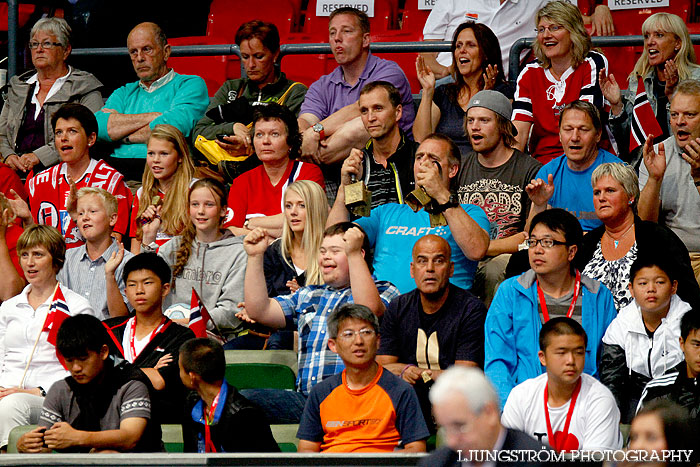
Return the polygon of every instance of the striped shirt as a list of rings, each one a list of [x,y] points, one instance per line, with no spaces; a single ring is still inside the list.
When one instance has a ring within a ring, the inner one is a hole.
[[[299,356],[297,382],[297,390],[307,396],[314,385],[326,378],[340,372],[345,368],[340,356],[328,349],[328,336],[326,322],[328,316],[337,306],[347,303],[354,303],[350,286],[339,289],[323,285],[315,285],[301,288],[294,294],[274,297],[281,307],[287,320],[297,325],[299,334]],[[383,303],[386,307],[391,300],[399,295],[398,289],[388,281],[374,281]]]
[[[376,162],[373,155],[373,139],[369,141],[364,149],[363,180],[368,189],[372,193],[371,204],[372,209],[382,204],[393,203],[403,204],[403,198],[415,188],[413,169],[415,153],[418,144],[410,140],[401,131],[401,140],[396,150],[387,160],[386,168],[381,164]]]
[[[113,252],[117,252],[119,247],[117,241],[112,238],[112,243],[103,254],[93,261],[87,253],[86,244],[67,250],[64,266],[58,274],[58,280],[67,287],[87,299],[94,311],[100,319],[105,319],[110,317],[107,305],[107,296],[105,272],[105,264],[110,258]],[[124,291],[125,287],[123,275],[124,264],[134,255],[125,249],[123,259],[115,271],[115,278],[125,303],[131,309]]]

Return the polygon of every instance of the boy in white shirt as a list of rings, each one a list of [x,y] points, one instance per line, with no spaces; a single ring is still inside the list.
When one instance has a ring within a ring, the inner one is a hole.
[[[624,307],[610,325],[603,338],[603,351],[599,367],[601,382],[610,389],[615,397],[621,413],[622,423],[631,423],[644,386],[652,379],[663,375],[682,361],[684,356],[678,342],[681,336],[680,324],[682,317],[692,308],[689,304],[681,300],[676,293],[678,282],[673,275],[674,269],[658,258],[640,257],[635,260],[630,269],[630,281],[629,285],[634,301]]]
[[[587,336],[581,325],[569,317],[556,317],[543,324],[539,338],[540,350],[538,354],[541,364],[546,367],[546,373],[521,383],[511,391],[502,414],[502,424],[507,427],[523,431],[559,452],[613,450],[622,448],[622,440],[619,429],[620,414],[612,393],[593,377],[583,373]]]

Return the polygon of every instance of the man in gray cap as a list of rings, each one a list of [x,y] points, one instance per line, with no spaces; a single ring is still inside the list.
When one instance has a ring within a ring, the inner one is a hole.
[[[474,150],[463,156],[463,161],[458,177],[457,192],[461,203],[478,205],[486,212],[491,226],[490,236],[491,240],[486,257],[479,263],[472,291],[483,299],[488,307],[493,297],[496,285],[503,281],[505,269],[512,253],[518,251],[518,245],[526,239],[525,225],[530,204],[525,188],[536,175],[541,165],[538,161],[514,148],[517,131],[511,120],[512,107],[509,99],[499,92],[486,90],[476,93],[469,102],[465,122],[465,132]]]

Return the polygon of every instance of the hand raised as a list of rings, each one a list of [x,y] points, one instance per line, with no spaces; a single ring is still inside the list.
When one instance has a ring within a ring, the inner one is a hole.
[[[263,255],[269,245],[274,239],[274,237],[270,236],[265,229],[258,227],[248,233],[244,239],[244,248],[248,256],[256,256]]]
[[[554,194],[553,174],[549,174],[547,183],[541,179],[533,179],[526,187],[526,191],[533,204],[537,206],[545,206]]]
[[[662,181],[666,168],[666,160],[664,144],[659,142],[658,149],[658,153],[654,150],[653,143],[653,135],[649,134],[643,148],[643,158],[644,164],[648,171],[650,177],[651,177],[658,181]]]

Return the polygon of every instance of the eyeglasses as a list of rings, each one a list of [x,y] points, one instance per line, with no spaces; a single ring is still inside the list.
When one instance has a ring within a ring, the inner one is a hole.
[[[530,238],[525,241],[528,247],[528,248],[532,248],[536,247],[538,243],[544,248],[549,249],[556,245],[567,245],[566,242],[559,241],[549,238],[536,239]]]
[[[30,41],[28,45],[30,49],[35,50],[33,49],[37,49],[41,45],[42,49],[49,50],[53,48],[54,47],[59,47],[63,46],[63,44],[55,42],[47,41],[40,42],[34,41]]]
[[[534,31],[539,35],[544,34],[547,30],[551,33],[555,33],[560,30],[564,29],[564,26],[558,25],[550,25],[550,26],[535,28]]]
[[[375,330],[368,328],[364,328],[357,331],[350,330],[346,330],[339,334],[340,338],[347,341],[351,340],[355,338],[355,336],[359,334],[362,339],[368,339],[372,337],[376,334]]]

